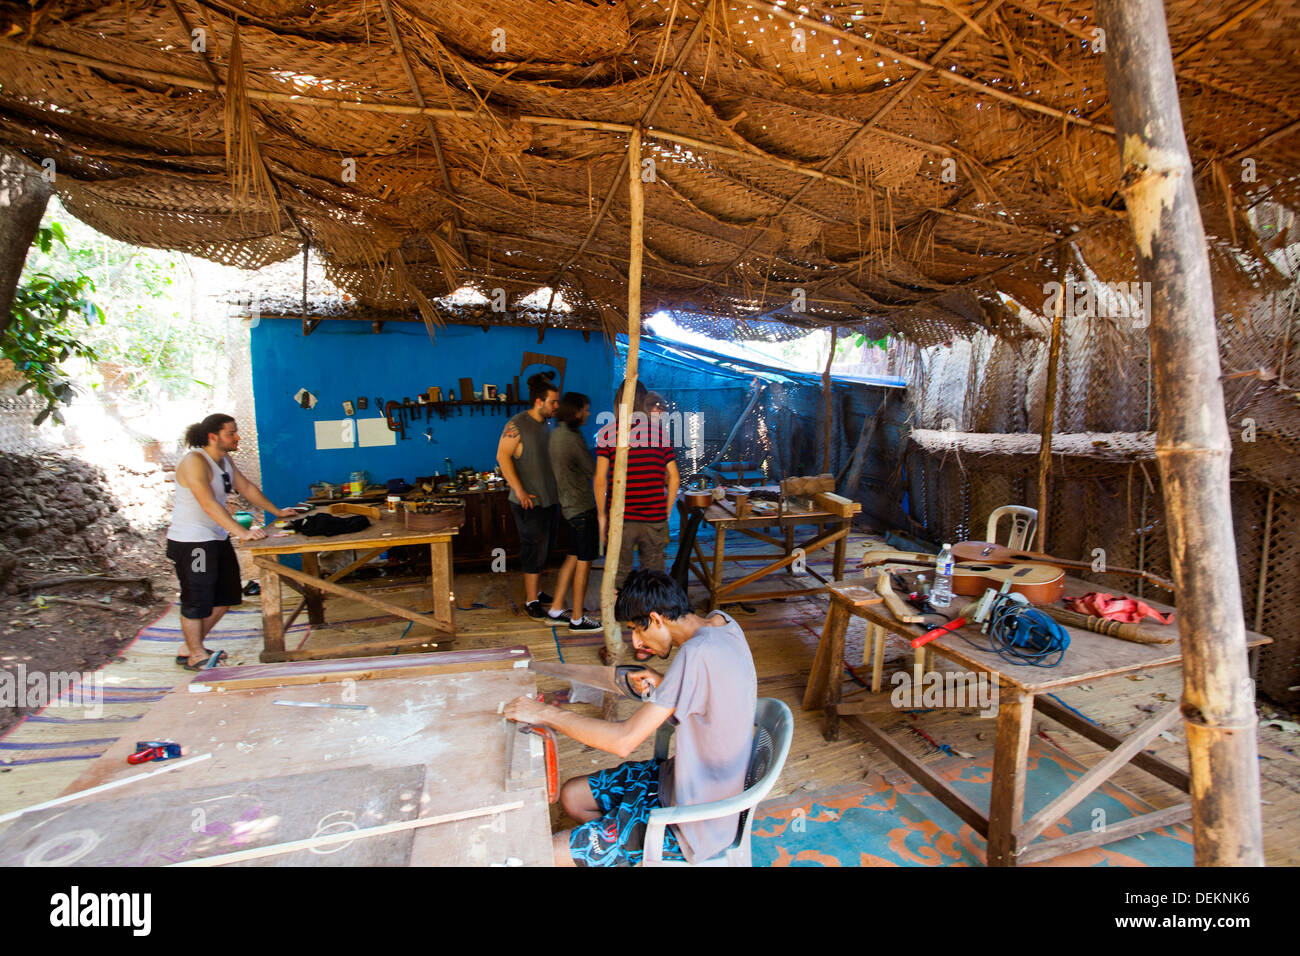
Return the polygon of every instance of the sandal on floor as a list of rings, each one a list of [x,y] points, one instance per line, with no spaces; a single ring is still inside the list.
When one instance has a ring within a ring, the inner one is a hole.
[[[176,663],[183,666],[189,661],[189,654],[176,655]],[[211,656],[214,652],[204,646],[203,651]]]
[[[196,664],[192,664],[188,663],[188,659],[181,665],[188,670],[195,671],[200,671],[210,666],[214,666],[227,656],[225,651],[216,651],[200,662]]]

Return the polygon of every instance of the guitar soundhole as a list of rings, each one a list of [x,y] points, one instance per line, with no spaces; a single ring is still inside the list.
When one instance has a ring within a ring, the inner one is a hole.
[[[989,565],[965,565],[962,570],[978,572],[993,571],[993,567]]]

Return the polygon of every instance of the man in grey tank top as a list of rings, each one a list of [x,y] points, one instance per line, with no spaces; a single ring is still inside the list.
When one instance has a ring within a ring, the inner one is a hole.
[[[510,488],[509,500],[520,539],[520,562],[524,573],[526,597],[525,610],[533,618],[545,618],[553,597],[540,591],[540,576],[545,566],[557,519],[558,494],[549,454],[550,433],[545,422],[555,414],[558,403],[558,390],[547,375],[538,372],[527,380],[532,407],[508,420],[499,442],[496,460]]]
[[[176,486],[172,520],[168,530],[166,552],[175,567],[180,585],[180,611],[186,651],[175,660],[193,671],[206,665],[214,654],[203,645],[204,639],[229,608],[242,602],[240,569],[230,538],[247,541],[266,537],[261,528],[243,529],[225,509],[227,496],[235,491],[256,507],[278,517],[291,517],[297,513],[291,509],[278,509],[234,464],[229,454],[238,450],[239,436],[234,418],[217,412],[186,429],[186,443],[192,450],[178,464],[175,475]]]

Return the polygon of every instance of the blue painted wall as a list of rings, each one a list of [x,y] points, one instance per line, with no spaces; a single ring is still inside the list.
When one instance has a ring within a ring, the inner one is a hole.
[[[410,423],[406,439],[389,446],[328,450],[316,450],[314,421],[344,419],[343,402],[367,395],[370,406],[355,417],[376,417],[375,398],[401,401],[434,386],[459,392],[459,377],[472,377],[476,388],[487,382],[503,390],[518,373],[523,352],[532,351],[567,358],[563,389],[585,393],[592,398],[593,416],[612,407],[612,351],[597,333],[587,343],[580,332],[549,330],[540,345],[535,330],[505,327],[449,326],[438,329],[432,345],[422,323],[391,323],[375,335],[369,323],[325,321],[304,339],[299,321],[265,319],[251,331],[252,374],[263,490],[281,507],[306,498],[311,482],[344,482],[353,470],[365,470],[377,482],[399,477],[408,480],[445,470],[444,458],[451,457],[454,467],[494,468],[496,446],[507,415],[464,414]],[[300,409],[292,397],[302,387],[318,396],[315,408]],[[594,444],[594,420],[587,428],[589,443]],[[425,428],[433,428],[433,443],[424,439]]]

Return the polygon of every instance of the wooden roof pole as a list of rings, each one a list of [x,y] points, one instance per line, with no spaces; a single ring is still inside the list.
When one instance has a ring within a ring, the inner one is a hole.
[[[641,127],[635,126],[630,134],[627,161],[630,214],[630,258],[628,270],[628,352],[621,403],[617,411],[617,444],[615,456],[606,552],[601,587],[601,618],[609,663],[617,663],[624,657],[620,625],[614,620],[615,584],[623,535],[630,422],[635,397],[639,352],[644,205],[643,185],[641,178]]]
[[[1107,43],[1104,62],[1123,166],[1125,197],[1142,279],[1150,282],[1148,312],[1158,419],[1156,453],[1166,497],[1166,515],[1184,661],[1183,712],[1191,771],[1195,864],[1263,866],[1260,794],[1253,685],[1249,672],[1229,490],[1230,439],[1226,420],[1207,251],[1181,115],[1162,0],[1097,0],[1095,9]]]
[[[1060,293],[1055,307],[1050,336],[1049,357],[1038,463],[1038,505],[1036,551],[1045,552],[1046,533],[1048,521],[1051,451],[1055,412],[1060,352],[1068,270],[1063,264],[1060,270]]]
[[[832,324],[829,328],[829,347],[828,356],[822,377],[822,384],[824,395],[824,448],[821,473],[825,474],[831,471],[831,451],[833,412],[832,395],[833,389],[831,375],[831,369],[835,355],[838,326]]]

